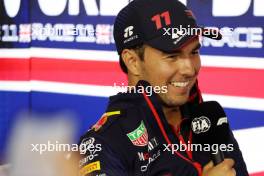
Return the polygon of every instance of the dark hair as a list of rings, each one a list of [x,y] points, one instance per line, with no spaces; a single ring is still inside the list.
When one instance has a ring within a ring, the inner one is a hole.
[[[128,48],[134,50],[141,60],[143,61],[144,59],[145,45],[141,44],[142,45],[138,45],[130,48]],[[128,72],[128,70],[123,60],[121,54],[119,58],[119,63],[121,68],[123,72],[127,74]]]

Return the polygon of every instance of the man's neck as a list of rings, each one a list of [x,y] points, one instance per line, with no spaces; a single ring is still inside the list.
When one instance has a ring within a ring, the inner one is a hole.
[[[175,126],[175,127],[179,125],[181,121],[182,117],[181,112],[179,107],[176,107],[174,108],[162,106],[163,111],[167,121],[169,124]],[[139,80],[140,79],[132,79],[131,75],[128,80],[128,86],[135,86]]]
[[[175,127],[179,125],[182,119],[182,117],[181,112],[179,107],[174,108],[170,108],[166,107],[163,106],[163,111],[165,115],[166,119],[170,125],[173,125]]]

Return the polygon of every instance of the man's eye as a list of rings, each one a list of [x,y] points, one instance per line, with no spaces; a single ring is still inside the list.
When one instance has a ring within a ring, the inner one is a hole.
[[[179,56],[176,54],[170,54],[172,55],[168,55],[167,58],[175,58]]]
[[[196,55],[194,54],[199,54],[199,50],[194,50],[196,51],[192,51],[192,55],[193,54]]]

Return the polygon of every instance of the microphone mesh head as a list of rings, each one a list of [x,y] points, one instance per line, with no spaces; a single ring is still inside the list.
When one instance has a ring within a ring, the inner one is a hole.
[[[192,130],[193,132],[193,136],[196,143],[207,144],[226,144],[228,143],[229,133],[229,126],[226,115],[223,109],[219,103],[215,101],[209,101],[200,104],[194,107],[192,113],[193,119],[191,125]]]

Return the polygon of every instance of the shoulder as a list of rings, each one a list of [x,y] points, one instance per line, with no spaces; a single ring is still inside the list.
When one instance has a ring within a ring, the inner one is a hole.
[[[96,139],[96,141],[100,141],[101,145],[106,145],[114,149],[115,150],[119,151],[119,147],[120,148],[125,145],[125,146],[129,145],[128,143],[128,139],[125,131],[126,125],[130,125],[127,114],[127,111],[123,110],[115,109],[116,110],[107,111],[103,114],[99,120],[80,138],[80,145],[84,144],[92,138],[92,139]]]
[[[91,127],[80,139],[89,137],[94,136],[98,138],[104,138],[104,136],[107,136],[116,135],[116,133],[120,132],[120,124],[122,120],[122,119],[126,118],[125,112],[120,110],[112,110],[114,111],[109,111],[105,112],[95,124],[91,126]]]
[[[105,112],[97,122],[85,133],[83,137],[92,136],[96,136],[100,138],[105,138],[109,139],[110,138],[114,140],[118,138],[119,137],[127,137],[126,133],[128,133],[134,129],[142,121],[144,114],[138,107],[129,107],[131,108],[121,109],[113,109]]]
[[[132,160],[135,155],[127,155],[127,153],[132,153],[136,154],[136,150],[137,144],[135,144],[135,139],[130,137],[137,132],[140,133],[143,138],[146,131],[142,119],[142,113],[139,112],[138,108],[129,108],[125,110],[116,110],[108,111],[102,115],[102,117],[82,136],[79,144],[84,146],[89,145],[91,141],[95,141],[103,147],[106,147],[110,149],[115,153],[118,153],[119,157],[124,159],[124,160],[128,161]]]

